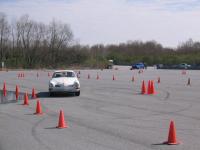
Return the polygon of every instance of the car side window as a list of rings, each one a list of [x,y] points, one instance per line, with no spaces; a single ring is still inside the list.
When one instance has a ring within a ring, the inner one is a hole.
[[[56,77],[61,77],[61,75],[60,74],[56,74]]]
[[[59,73],[54,73],[53,78],[58,78],[63,76]]]

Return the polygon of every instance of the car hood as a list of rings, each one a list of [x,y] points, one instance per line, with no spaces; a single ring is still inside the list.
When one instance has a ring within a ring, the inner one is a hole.
[[[59,78],[54,78],[50,80],[50,83],[55,84],[53,85],[60,84],[69,85],[73,85],[75,81],[79,83],[77,79],[75,78],[70,78],[63,77]]]

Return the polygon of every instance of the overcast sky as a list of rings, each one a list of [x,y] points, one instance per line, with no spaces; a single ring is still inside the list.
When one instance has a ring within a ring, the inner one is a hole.
[[[17,20],[15,19],[24,14],[29,14],[30,18],[46,23],[50,22],[54,18],[60,21],[70,24],[74,34],[75,38],[79,40],[81,44],[95,44],[99,43],[108,44],[125,42],[129,40],[140,40],[144,41],[151,40],[155,40],[165,46],[174,47],[178,45],[181,42],[185,41],[190,38],[200,41],[200,0],[0,0],[0,12],[4,12],[8,17],[10,19]]]

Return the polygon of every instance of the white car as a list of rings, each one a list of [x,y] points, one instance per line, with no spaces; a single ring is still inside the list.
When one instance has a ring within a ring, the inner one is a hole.
[[[55,71],[53,74],[52,78],[49,82],[49,93],[51,97],[54,93],[73,93],[77,96],[81,95],[80,94],[80,84],[78,79],[74,71],[70,70],[58,70],[60,71]]]

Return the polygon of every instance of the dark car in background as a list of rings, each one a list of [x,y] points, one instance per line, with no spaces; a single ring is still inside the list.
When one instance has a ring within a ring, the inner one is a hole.
[[[178,65],[178,68],[181,69],[188,69],[192,66],[186,63],[182,63]]]
[[[196,70],[200,70],[200,65],[195,64],[191,65],[186,63],[179,63],[181,64],[176,65],[178,64],[173,65],[169,65],[159,64],[155,65],[157,66],[157,69],[181,69]]]
[[[145,69],[146,67],[146,65],[145,64],[140,62],[141,63],[138,63],[132,64],[130,70],[137,69]]]

